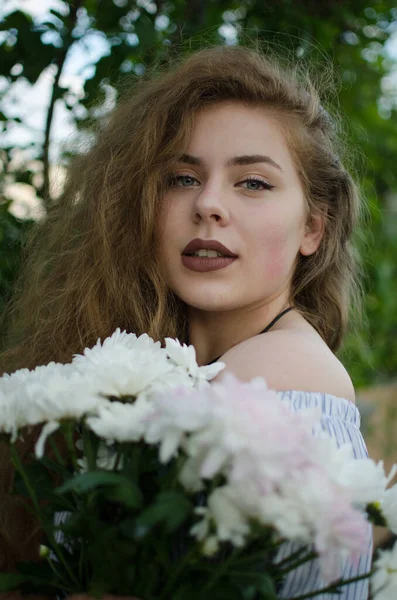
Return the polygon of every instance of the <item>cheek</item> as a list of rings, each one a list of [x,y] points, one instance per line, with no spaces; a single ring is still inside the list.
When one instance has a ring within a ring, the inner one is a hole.
[[[281,223],[260,232],[258,236],[258,255],[260,259],[267,278],[274,279],[278,279],[279,277],[289,273],[295,259],[297,251],[296,246],[296,233],[291,227],[287,227],[285,223]]]
[[[182,230],[179,222],[180,218],[180,211],[176,210],[172,202],[165,202],[163,207],[159,215],[159,219],[160,245],[166,253],[170,248],[169,242],[175,239],[175,233]]]

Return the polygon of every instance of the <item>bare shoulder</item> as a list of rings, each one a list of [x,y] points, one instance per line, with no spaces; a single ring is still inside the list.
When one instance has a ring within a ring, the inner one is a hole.
[[[224,354],[221,359],[226,365],[225,369],[218,375],[219,380],[227,372],[232,373],[241,380],[248,381],[255,377],[263,377],[271,388],[278,391],[293,390],[328,393],[355,402],[355,393],[351,378],[342,364],[319,336],[297,329],[293,330],[275,330],[253,337],[242,342],[233,347]]]

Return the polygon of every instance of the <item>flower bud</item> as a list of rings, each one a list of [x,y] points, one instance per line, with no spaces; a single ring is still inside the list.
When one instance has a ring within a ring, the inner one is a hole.
[[[50,553],[50,549],[46,546],[44,545],[40,545],[39,550],[39,554],[40,558],[46,558],[48,557]]]

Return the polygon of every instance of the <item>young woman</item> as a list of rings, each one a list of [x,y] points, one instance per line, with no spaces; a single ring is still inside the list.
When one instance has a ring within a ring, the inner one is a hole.
[[[357,458],[368,455],[359,430],[360,418],[350,377],[335,355],[346,331],[349,309],[360,304],[358,270],[350,239],[360,213],[359,193],[340,156],[337,128],[303,70],[281,67],[281,63],[243,47],[214,47],[197,52],[176,66],[137,84],[111,116],[90,152],[74,161],[63,196],[45,220],[38,225],[26,250],[26,263],[10,313],[12,319],[3,360],[3,372],[53,361],[71,361],[72,355],[113,332],[117,326],[139,334],[145,332],[159,340],[171,335],[195,345],[199,365],[221,358],[227,364],[219,378],[229,371],[245,381],[261,375],[295,411],[312,404],[323,407],[322,427],[340,443],[352,441]],[[291,598],[323,587],[316,560],[288,577],[279,597]],[[19,536],[10,519],[20,510],[10,504],[2,519],[14,547],[1,559],[9,569],[18,554],[31,555],[34,547],[21,548],[27,530],[21,518]],[[371,527],[358,564],[343,564],[345,579],[364,573],[371,567]],[[322,595],[323,600],[368,598],[368,581],[360,581],[344,588],[341,594]],[[282,548],[282,556],[296,547],[290,544]]]

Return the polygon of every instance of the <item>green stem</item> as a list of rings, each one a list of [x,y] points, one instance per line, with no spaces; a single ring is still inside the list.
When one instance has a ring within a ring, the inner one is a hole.
[[[38,501],[37,496],[34,489],[31,485],[17,451],[14,445],[11,445],[11,452],[13,465],[17,469],[21,476],[35,508],[37,516],[41,517],[41,508]]]
[[[62,563],[72,581],[79,586],[79,581],[76,579],[74,574],[71,570],[64,556],[60,546],[56,541],[52,530],[47,527],[37,496],[33,487],[30,482],[19,456],[15,448],[15,446],[11,445],[11,452],[14,465],[20,474],[33,503],[36,511],[36,516],[39,520],[43,530],[49,541],[60,563]]]
[[[155,540],[152,546],[159,559],[163,566],[166,570],[168,572],[170,568],[170,562],[169,558],[167,554],[164,550],[161,543],[156,543],[156,541]]]
[[[202,591],[208,591],[214,584],[218,579],[220,579],[234,561],[236,556],[241,550],[235,548],[232,553],[230,557],[222,563],[219,568],[214,574],[213,576],[204,587]]]
[[[277,574],[278,576],[283,577],[288,573],[291,571],[296,569],[303,564],[310,561],[311,560],[318,557],[317,553],[313,551],[308,554],[301,559],[289,565],[286,569],[282,570],[278,573]]]
[[[363,575],[360,575],[350,579],[339,582],[334,583],[324,588],[305,594],[288,599],[290,600],[303,600],[307,598],[312,598],[324,593],[336,591],[341,587],[362,580],[366,579],[371,576],[372,572],[372,571]]]
[[[285,565],[298,558],[302,553],[306,551],[306,547],[302,547],[285,558],[281,561],[277,563],[274,563],[277,568],[278,568]]]
[[[60,453],[58,449],[52,436],[49,437],[49,442],[54,453],[55,457],[59,464],[60,464],[63,466],[65,466],[65,462]]]
[[[265,561],[268,557],[265,549],[260,552],[258,552],[249,556],[238,559],[235,563],[237,567],[238,566],[248,563],[254,562],[261,559]],[[296,552],[291,555],[279,563],[276,563],[276,566],[283,565],[287,560],[295,558]],[[276,548],[280,545],[286,540],[282,540],[281,542],[272,542],[272,548]],[[300,552],[304,549],[300,549],[299,552]]]
[[[87,459],[88,466],[88,470],[91,471],[96,470],[97,465],[96,462],[96,457],[92,446],[90,432],[87,427],[83,426],[83,433],[82,431],[84,455]]]
[[[117,472],[119,469],[120,462],[123,456],[124,452],[124,450],[123,445],[120,445],[118,450],[117,452],[116,459],[113,471]]]
[[[67,584],[65,584],[64,579],[60,573],[59,573],[54,564],[54,561],[50,558],[48,558],[47,561],[50,566],[51,569],[61,582],[62,584],[63,589],[66,591],[73,591],[73,589],[69,587],[67,589]]]
[[[169,592],[177,579],[186,566],[190,561],[192,557],[196,552],[196,547],[194,546],[179,563],[175,570],[167,580],[167,582],[164,587],[161,594],[158,598],[158,600],[164,600],[170,597]]]
[[[69,451],[74,470],[77,474],[80,470],[77,460],[77,456],[73,436],[74,423],[70,422],[64,423],[62,428],[67,445],[68,451]]]

